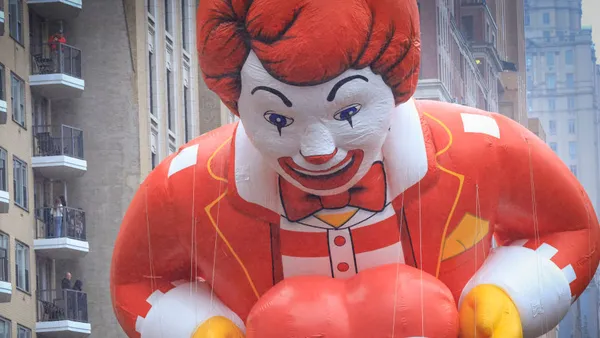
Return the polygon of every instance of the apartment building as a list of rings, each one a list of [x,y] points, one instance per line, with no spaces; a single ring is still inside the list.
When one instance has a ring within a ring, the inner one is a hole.
[[[511,118],[538,133],[542,128],[537,120],[528,121],[526,107],[526,89],[524,18],[524,9],[523,0],[419,0],[419,9],[421,17],[422,48],[421,73],[415,97],[457,103],[499,113]]]
[[[539,118],[547,131],[547,142],[577,177],[594,203],[596,213],[600,212],[600,157],[598,145],[600,134],[598,125],[600,92],[600,74],[593,43],[591,28],[581,27],[582,4],[580,0],[566,0],[558,2],[550,0],[526,0],[525,7],[527,90],[528,115]],[[559,337],[599,337],[600,333],[598,314],[600,299],[598,275],[571,309],[559,327]]]
[[[202,106],[199,100],[206,90],[199,79],[195,40],[195,0],[0,0],[0,54],[0,337],[125,337],[113,314],[109,286],[110,265],[113,246],[123,215],[139,185],[154,166],[204,129],[198,109],[205,109],[221,118],[218,100],[211,109],[209,100]],[[71,273],[71,288],[77,279],[83,282],[82,291],[63,289],[63,277]]]

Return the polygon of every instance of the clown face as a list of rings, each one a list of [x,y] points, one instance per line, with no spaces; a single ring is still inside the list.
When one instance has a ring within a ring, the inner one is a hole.
[[[274,78],[265,69],[256,55],[251,52],[241,71],[241,94],[239,100],[239,113],[245,130],[250,140],[271,167],[285,179],[299,188],[312,194],[323,195],[335,194],[348,190],[362,178],[375,162],[382,159],[382,147],[389,131],[395,106],[393,93],[380,76],[373,73],[370,68],[347,71],[330,81],[316,85],[302,87],[289,85]]]

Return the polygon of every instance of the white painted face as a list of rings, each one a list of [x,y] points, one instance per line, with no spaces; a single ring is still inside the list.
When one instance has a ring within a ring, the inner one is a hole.
[[[314,86],[293,86],[278,81],[267,72],[256,55],[252,51],[241,71],[242,90],[238,105],[241,120],[248,137],[264,158],[282,177],[304,191],[319,195],[337,194],[354,186],[367,172],[374,162],[382,159],[382,146],[388,134],[395,106],[393,93],[380,76],[373,73],[370,68],[359,70],[348,70],[333,80]]]

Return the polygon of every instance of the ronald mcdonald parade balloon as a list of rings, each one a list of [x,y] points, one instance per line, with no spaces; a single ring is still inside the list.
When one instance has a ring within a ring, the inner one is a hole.
[[[421,67],[437,67],[430,64],[421,65],[420,25],[416,0],[200,0],[197,15],[197,45],[204,82],[241,121],[207,133],[185,145],[155,168],[141,185],[126,214],[115,245],[111,274],[111,291],[116,316],[129,337],[156,338],[255,338],[538,337],[555,327],[589,283],[599,263],[599,225],[592,203],[575,177],[545,143],[521,125],[501,115],[455,104],[413,99]]]

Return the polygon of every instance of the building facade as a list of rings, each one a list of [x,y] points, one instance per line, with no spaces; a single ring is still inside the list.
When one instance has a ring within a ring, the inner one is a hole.
[[[195,40],[195,0],[69,0],[0,0],[0,73],[0,337],[125,337],[113,314],[109,285],[110,266],[113,246],[123,216],[139,185],[155,165],[193,137],[221,123],[221,105],[214,94],[208,94],[199,77]],[[72,290],[77,279],[83,282],[82,291]],[[215,116],[215,122],[208,118],[200,119],[200,110],[206,111],[202,116]],[[65,278],[68,272],[72,277],[69,283]]]
[[[566,0],[558,2],[550,0],[526,0],[525,7],[527,90],[527,109],[529,116],[539,118],[546,131],[548,144],[579,179],[593,203],[597,214],[600,210],[600,158],[598,144],[600,135],[598,126],[600,90],[599,68],[596,60],[591,28],[581,27],[582,4],[580,0]],[[562,338],[599,337],[599,306],[598,277],[596,277],[579,299],[571,308],[564,320],[560,323],[558,335]]]

